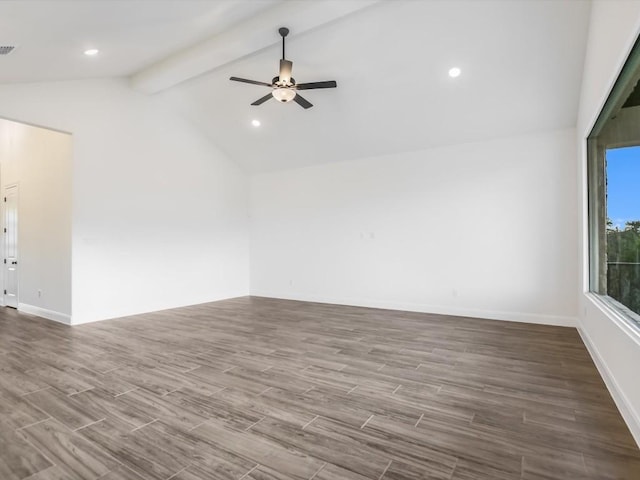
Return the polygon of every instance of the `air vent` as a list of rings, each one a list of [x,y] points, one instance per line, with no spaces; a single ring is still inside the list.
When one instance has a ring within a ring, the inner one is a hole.
[[[15,47],[13,46],[0,46],[0,55],[7,55],[13,51]]]

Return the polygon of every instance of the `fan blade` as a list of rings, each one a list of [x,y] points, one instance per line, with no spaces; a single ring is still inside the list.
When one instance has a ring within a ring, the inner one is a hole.
[[[293,100],[305,109],[311,108],[313,105],[308,101],[298,94],[297,93]]]
[[[251,84],[259,85],[263,86],[272,87],[272,85],[268,83],[247,79],[235,77],[230,77],[230,80],[240,82]]]
[[[327,88],[336,88],[337,86],[336,81],[324,81],[320,82],[316,82],[297,84],[296,87],[299,90],[320,89]]]
[[[282,82],[288,83],[291,81],[292,63],[290,60],[281,59],[280,64],[279,81]]]
[[[270,93],[252,103],[251,105],[258,106],[272,98],[274,98],[273,97],[272,93]]]

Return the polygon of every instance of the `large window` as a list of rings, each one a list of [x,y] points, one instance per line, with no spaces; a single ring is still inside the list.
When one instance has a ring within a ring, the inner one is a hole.
[[[631,320],[640,325],[640,44],[636,43],[588,139],[589,207],[590,241],[590,289]]]

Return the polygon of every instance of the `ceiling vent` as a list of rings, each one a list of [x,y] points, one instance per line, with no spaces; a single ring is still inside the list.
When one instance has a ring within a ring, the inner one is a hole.
[[[0,46],[0,55],[7,55],[13,51],[15,47],[13,46]]]

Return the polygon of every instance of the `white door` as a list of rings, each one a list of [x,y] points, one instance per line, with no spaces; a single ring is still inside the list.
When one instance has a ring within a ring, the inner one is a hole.
[[[5,188],[4,197],[4,216],[4,271],[4,302],[6,306],[18,308],[18,232],[17,228],[18,224],[18,189],[17,184],[9,187]]]

